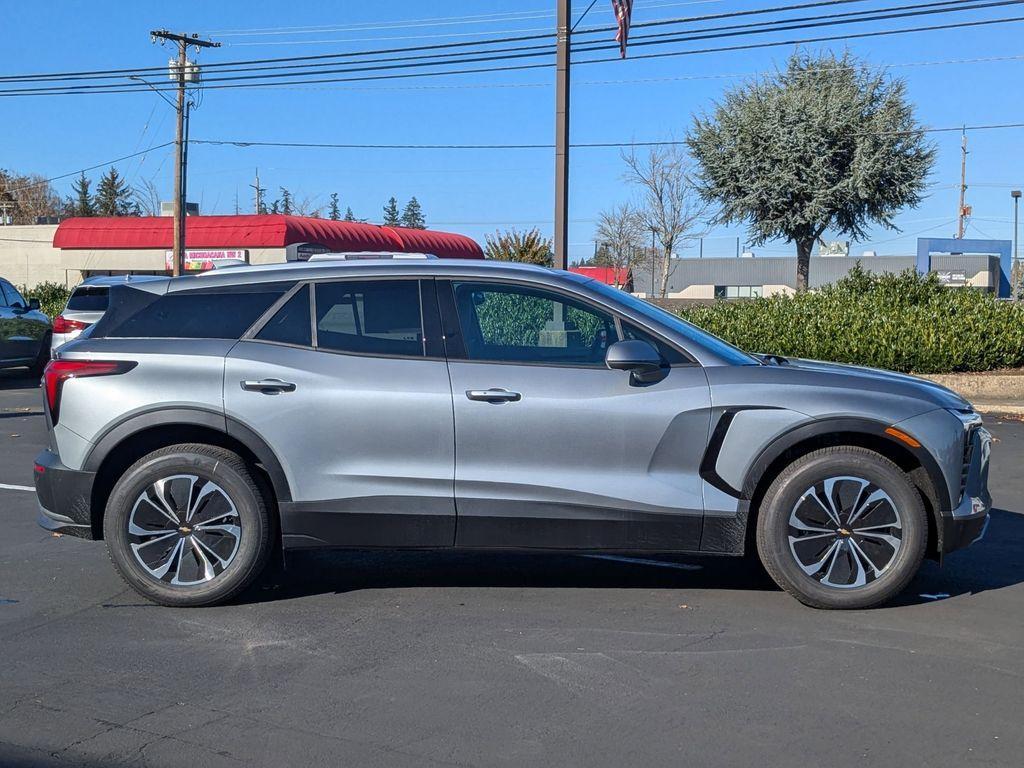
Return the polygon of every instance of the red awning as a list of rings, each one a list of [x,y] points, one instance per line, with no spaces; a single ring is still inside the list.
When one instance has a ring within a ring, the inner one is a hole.
[[[482,259],[484,255],[478,243],[464,235],[428,230],[416,230],[363,223],[284,215],[239,215],[235,216],[189,216],[186,228],[186,247],[198,249],[243,248],[282,248],[295,243],[315,243],[337,251],[386,251],[430,253],[442,258]],[[173,247],[173,219],[169,217],[84,217],[66,219],[60,223],[54,236],[53,247],[64,249],[169,249]]]
[[[630,281],[630,271],[624,268],[619,268],[607,266],[575,266],[568,268],[570,272],[582,275],[594,279],[607,285],[616,286],[622,286],[627,285]]]

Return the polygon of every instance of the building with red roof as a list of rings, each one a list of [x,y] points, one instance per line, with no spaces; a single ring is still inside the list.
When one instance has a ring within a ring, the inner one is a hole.
[[[568,271],[589,277],[603,283],[629,292],[633,292],[633,279],[631,271],[622,267],[600,266],[571,266]]]

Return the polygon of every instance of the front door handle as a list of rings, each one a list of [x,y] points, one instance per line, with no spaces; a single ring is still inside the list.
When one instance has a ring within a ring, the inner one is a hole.
[[[296,385],[293,383],[274,378],[255,380],[244,380],[240,382],[242,389],[248,391],[256,391],[265,394],[273,395],[285,392],[292,392],[296,390]]]
[[[522,399],[521,393],[511,391],[501,388],[492,388],[485,390],[467,390],[465,394],[471,400],[495,403],[508,402],[516,402]]]

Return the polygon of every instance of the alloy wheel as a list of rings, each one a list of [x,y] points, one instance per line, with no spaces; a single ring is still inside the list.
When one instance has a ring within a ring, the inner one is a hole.
[[[846,589],[861,587],[872,582],[884,574],[896,559],[902,545],[902,520],[898,508],[885,490],[865,479],[851,476],[835,476],[816,483],[802,494],[792,509],[788,523],[788,544],[796,563],[804,573],[827,587]]]
[[[134,502],[128,523],[129,544],[137,561],[151,577],[174,586],[194,586],[212,581],[230,565],[238,551],[242,533],[239,514],[227,493],[213,481],[189,474],[180,474],[161,478],[145,488]]]

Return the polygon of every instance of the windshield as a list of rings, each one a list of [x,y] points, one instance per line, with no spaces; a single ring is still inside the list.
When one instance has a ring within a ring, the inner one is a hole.
[[[687,339],[704,348],[731,364],[738,365],[759,365],[760,361],[736,347],[684,320],[678,316],[649,302],[590,278],[586,278],[580,282],[587,282],[588,286],[607,297],[627,306],[642,315],[670,327]]]

